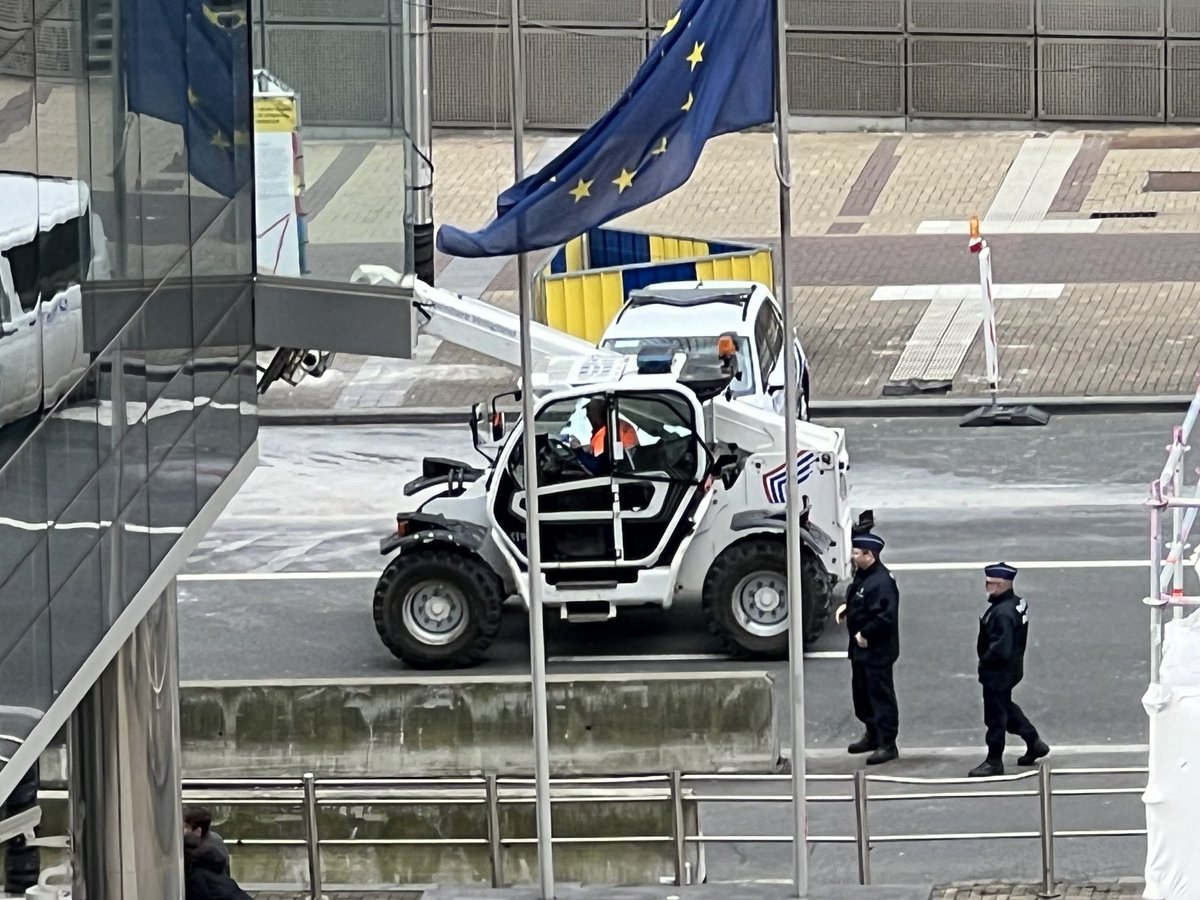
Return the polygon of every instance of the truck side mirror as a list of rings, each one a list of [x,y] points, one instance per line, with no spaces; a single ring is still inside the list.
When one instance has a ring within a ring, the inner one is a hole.
[[[506,430],[506,417],[503,411],[494,410],[491,415],[490,428],[491,426],[491,438],[493,442],[501,442],[505,436]]]

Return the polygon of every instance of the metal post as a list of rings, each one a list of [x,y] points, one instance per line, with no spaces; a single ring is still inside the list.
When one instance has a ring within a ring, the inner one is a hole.
[[[526,553],[528,564],[528,590],[532,695],[534,724],[535,798],[540,894],[541,900],[553,900],[554,881],[549,763],[548,711],[543,620],[540,533],[534,418],[535,406],[532,385],[532,349],[531,328],[532,306],[528,258],[522,253],[517,256],[519,293],[521,388],[524,472],[526,496]],[[522,180],[525,174],[524,149],[525,85],[522,54],[519,0],[511,0],[512,116],[514,166],[516,181]]]
[[[776,0],[777,62],[776,85],[776,138],[778,146],[778,166],[781,248],[778,271],[784,322],[785,399],[784,421],[787,483],[786,527],[789,625],[789,678],[791,709],[793,819],[793,869],[794,891],[797,898],[808,897],[807,821],[805,781],[805,722],[803,634],[802,562],[800,532],[800,513],[802,505],[797,466],[798,449],[797,420],[799,405],[797,355],[794,348],[796,319],[788,269],[789,247],[791,232],[791,167],[789,141],[789,114],[785,0]]]
[[[430,284],[434,283],[434,224],[432,204],[433,175],[432,162],[432,119],[430,97],[431,71],[431,0],[410,0],[402,5],[407,51],[402,113],[404,130],[408,139],[406,150],[405,217],[405,241],[412,271],[423,281]]]
[[[868,816],[868,798],[866,772],[858,769],[854,774],[853,796],[855,811],[855,838],[858,861],[859,882],[862,886],[871,884],[870,861],[870,836]]]
[[[1162,586],[1160,574],[1162,570],[1161,517],[1160,510],[1156,507],[1151,507],[1150,514],[1151,557],[1150,570],[1150,592],[1149,597],[1152,603],[1150,610],[1151,625],[1150,672],[1151,683],[1158,684],[1161,665],[1162,613],[1161,599],[1162,593]]]
[[[686,871],[686,824],[684,812],[681,775],[681,771],[675,770],[671,773],[670,788],[673,818],[673,835],[675,854],[675,885],[684,887],[689,881]]]
[[[1051,776],[1052,772],[1050,765],[1043,761],[1039,768],[1040,831],[1042,858],[1042,891],[1048,894],[1052,892],[1054,887],[1054,841],[1052,780]]]
[[[1180,507],[1175,507],[1172,511],[1173,543],[1174,562],[1172,588],[1172,599],[1183,597],[1183,554],[1184,550],[1183,529],[1184,510]],[[1181,426],[1176,426],[1173,439],[1179,448],[1172,474],[1171,495],[1177,498],[1183,496],[1183,467],[1186,450],[1184,433]],[[1183,606],[1175,605],[1172,611],[1172,618],[1183,618]]]
[[[489,845],[489,859],[491,871],[491,884],[493,888],[503,887],[503,848],[499,812],[498,780],[496,774],[485,774],[485,785],[487,809],[487,834]]]
[[[322,887],[322,874],[315,780],[313,773],[304,773],[303,779],[305,835],[308,859],[310,888],[309,895],[312,900],[321,900],[323,894]]]
[[[127,119],[126,96],[122,39],[122,12],[120,3],[114,3],[111,27],[112,52],[111,57],[112,86],[111,109],[113,134],[112,139],[112,166],[115,230],[114,235],[112,261],[114,279],[128,279],[128,222],[126,160],[129,126]],[[96,20],[93,14],[89,25],[96,28]]]

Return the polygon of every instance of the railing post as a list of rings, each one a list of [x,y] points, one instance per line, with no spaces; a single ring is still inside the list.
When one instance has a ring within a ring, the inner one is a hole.
[[[1039,768],[1040,835],[1042,858],[1042,889],[1045,894],[1052,894],[1054,887],[1054,836],[1053,813],[1052,772],[1050,765],[1044,759]]]
[[[870,863],[870,835],[868,817],[868,797],[866,772],[860,769],[854,773],[855,834],[860,884],[867,885],[871,884]]]
[[[323,897],[317,799],[314,773],[303,774],[305,836],[308,858],[310,889],[310,899],[319,900]]]
[[[499,888],[503,886],[503,850],[499,812],[498,780],[496,774],[490,773],[485,775],[485,786],[487,810],[487,834],[489,845],[489,858],[491,873],[491,884],[493,888]]]
[[[675,884],[680,887],[687,884],[689,880],[686,869],[686,824],[684,812],[681,771],[675,770],[671,772],[670,785],[670,797],[672,805],[673,823],[673,835],[675,854]]]

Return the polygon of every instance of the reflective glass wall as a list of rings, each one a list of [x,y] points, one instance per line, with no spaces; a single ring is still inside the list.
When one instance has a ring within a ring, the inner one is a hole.
[[[0,0],[0,623],[0,766],[8,760],[73,677],[90,678],[88,661],[96,646],[254,441],[257,427],[250,276],[254,268],[249,12],[245,3],[218,0]],[[16,776],[0,767],[0,788]]]

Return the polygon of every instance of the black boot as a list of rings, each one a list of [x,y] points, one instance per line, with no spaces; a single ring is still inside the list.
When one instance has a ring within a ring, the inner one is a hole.
[[[886,744],[881,744],[866,760],[866,765],[876,765],[886,763],[899,758],[898,750],[894,742]]]
[[[1036,764],[1038,760],[1048,755],[1051,749],[1049,745],[1039,738],[1027,747],[1027,752],[1016,760],[1020,766],[1031,766]]]
[[[1002,759],[989,756],[983,763],[968,772],[969,777],[989,777],[1000,776],[1004,774],[1004,768]]]
[[[847,751],[851,754],[859,754],[871,752],[878,748],[878,743],[876,739],[868,733],[864,733],[862,737],[848,746]]]

